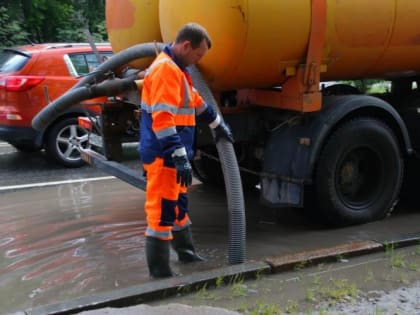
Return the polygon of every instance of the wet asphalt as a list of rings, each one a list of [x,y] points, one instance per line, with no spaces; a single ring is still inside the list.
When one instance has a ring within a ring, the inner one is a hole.
[[[0,146],[0,304],[5,314],[92,295],[110,292],[150,282],[145,264],[144,245],[145,218],[143,209],[144,192],[88,166],[78,169],[65,169],[47,162],[42,152],[30,155],[18,153],[6,146]],[[397,207],[393,215],[381,221],[358,226],[338,229],[328,229],[305,219],[301,210],[291,209],[275,210],[260,206],[257,192],[246,193],[247,235],[247,262],[258,262],[270,258],[358,241],[372,240],[382,243],[419,234],[420,211],[418,205],[412,204]],[[205,263],[183,265],[176,262],[175,254],[171,252],[171,262],[175,271],[186,276],[228,266],[229,217],[224,191],[197,184],[190,189],[190,205],[194,240],[199,253],[208,259]],[[134,158],[130,163],[134,169],[140,167]],[[52,185],[44,185],[50,181],[57,182]]]

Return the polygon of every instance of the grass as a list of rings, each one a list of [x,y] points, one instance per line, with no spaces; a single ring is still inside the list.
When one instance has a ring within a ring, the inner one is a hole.
[[[300,262],[294,266],[294,271],[300,271],[306,267],[310,262],[308,261],[304,261]]]
[[[283,290],[280,283],[269,288],[260,285],[264,275],[260,273],[256,274],[255,279],[260,283],[246,283],[244,275],[237,275],[230,278],[219,277],[211,284],[204,285],[196,292],[196,296],[208,302],[215,305],[224,300],[229,300],[236,305],[236,310],[246,315],[264,315],[295,314],[299,312],[303,314],[312,314],[310,310],[315,308],[318,314],[329,314],[327,309],[337,303],[350,303],[356,299],[360,293],[356,283],[338,276],[329,279],[322,276],[325,265],[319,264],[313,268],[323,272],[307,275],[300,271],[309,265],[311,261],[305,261],[293,267],[298,273],[296,278],[288,279],[287,283],[296,282],[302,277],[302,284],[293,284],[303,289],[301,295],[294,300],[288,300],[288,295],[284,295],[278,290]],[[416,260],[420,252],[420,244],[414,248],[407,254],[395,249],[393,244],[387,242],[384,247],[386,257],[385,263],[393,272],[384,273],[380,270],[365,268],[365,274],[359,279],[366,283],[373,281],[378,277],[386,281],[400,282],[405,285],[409,284],[413,272],[419,272],[420,265]],[[180,293],[187,293],[198,288],[186,287],[179,289]],[[255,302],[254,291],[265,300]],[[382,309],[371,310],[373,315],[382,315]],[[219,293],[218,288],[223,288],[223,293]],[[338,254],[337,261],[342,258]],[[278,297],[273,300],[274,296]]]
[[[404,255],[400,254],[393,254],[390,258],[390,264],[393,269],[402,268],[406,268],[405,257]]]
[[[308,288],[306,291],[305,300],[308,302],[312,303],[317,301],[315,289],[311,288]]]
[[[254,308],[250,310],[249,314],[252,315],[279,315],[283,314],[278,304],[267,304],[259,302],[257,302]]]
[[[419,255],[420,257],[420,243],[416,248],[416,255]]]
[[[374,278],[374,274],[372,270],[368,270],[367,275],[364,280],[365,282],[366,283],[372,281]]]
[[[384,244],[386,257],[387,256],[390,260],[390,264],[393,269],[402,268],[406,268],[405,255],[401,254],[396,254],[395,252],[394,245],[386,242]]]
[[[414,263],[410,263],[408,267],[411,271],[415,271],[416,272],[420,270],[419,267],[419,265],[418,264],[413,262]]]
[[[216,278],[216,282],[215,283],[217,288],[219,288],[223,286],[224,285],[224,281],[222,276],[220,276]]]
[[[296,313],[298,311],[299,305],[297,301],[289,300],[288,300],[285,308],[285,312],[288,313]]]
[[[215,300],[216,298],[216,294],[213,292],[209,292],[207,288],[207,284],[204,284],[202,288],[201,288],[197,291],[196,296],[201,299],[208,300]]]
[[[232,295],[234,298],[241,297],[246,297],[248,294],[248,286],[242,283],[234,283],[231,288]]]
[[[357,297],[359,291],[357,288],[356,284],[351,283],[346,279],[336,279],[332,281],[331,285],[319,289],[319,294],[322,299],[326,299],[335,302],[339,302],[345,299],[349,298],[353,299]]]
[[[320,281],[321,277],[318,273],[316,276],[315,274],[312,278],[312,284],[316,286],[320,285]]]

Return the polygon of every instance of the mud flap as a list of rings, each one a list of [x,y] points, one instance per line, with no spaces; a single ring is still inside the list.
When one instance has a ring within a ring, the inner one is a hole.
[[[299,207],[303,207],[303,193],[304,189],[302,184],[287,182],[280,179],[275,178],[261,177],[261,185],[260,202],[265,205],[272,207],[292,206]]]

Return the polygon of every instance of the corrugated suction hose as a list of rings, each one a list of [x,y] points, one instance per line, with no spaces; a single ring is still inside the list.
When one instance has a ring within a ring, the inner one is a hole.
[[[42,110],[33,118],[32,123],[33,128],[37,130],[42,130],[61,113],[73,105],[90,98],[101,96],[112,96],[132,88],[132,84],[133,78],[109,80],[99,84],[92,84],[94,83],[103,80],[108,72],[121,67],[136,59],[155,56],[156,48],[162,49],[163,43],[147,43],[130,47],[116,54],[103,63],[93,72],[89,74],[78,82],[73,88],[52,102]],[[231,143],[222,138],[216,144],[220,159],[224,176],[228,203],[230,225],[229,260],[229,264],[237,264],[245,262],[246,250],[246,229],[245,208],[241,181],[239,169],[235,153]],[[196,67],[191,67],[194,85],[203,97],[207,104],[220,113],[216,102],[210,90]]]
[[[216,144],[223,171],[227,197],[230,222],[229,264],[237,264],[245,262],[246,256],[246,224],[245,207],[242,184],[238,164],[233,146],[231,143],[222,137]],[[201,74],[194,65],[191,69],[191,74],[193,81],[195,87],[208,105],[212,107],[216,111],[220,113],[217,103],[211,91],[207,85]]]

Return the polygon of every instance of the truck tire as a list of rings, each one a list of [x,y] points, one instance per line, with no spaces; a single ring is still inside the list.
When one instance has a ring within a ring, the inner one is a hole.
[[[217,161],[206,156],[202,156],[198,159],[194,159],[192,162],[192,165],[194,176],[198,179],[204,184],[212,186],[220,187],[225,190],[225,184],[224,180],[223,173],[220,162]],[[247,191],[255,190],[256,185],[259,183],[259,178],[258,176],[242,172],[241,173],[241,178],[243,189]],[[206,152],[211,152],[212,155],[217,156],[218,155],[214,148],[206,148]]]
[[[78,125],[78,119],[74,117],[70,117],[62,120],[52,126],[47,135],[46,148],[47,155],[55,161],[64,166],[72,168],[79,167],[85,164],[80,155],[80,148],[89,148],[88,138],[88,134],[86,130]]]
[[[391,212],[396,203],[402,183],[404,164],[396,137],[391,129],[383,122],[374,118],[366,118],[360,117],[347,122],[333,133],[324,147],[319,159],[316,170],[315,187],[318,204],[318,212],[328,224],[339,226],[358,224],[381,219]]]
[[[194,176],[198,179],[204,184],[213,186],[217,186],[224,185],[224,179],[222,170],[221,166],[219,162],[210,158],[206,156],[202,156],[198,159],[194,159],[192,162],[192,165]],[[217,152],[214,147],[209,149],[207,149],[212,155],[217,156]]]

